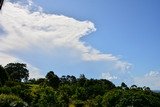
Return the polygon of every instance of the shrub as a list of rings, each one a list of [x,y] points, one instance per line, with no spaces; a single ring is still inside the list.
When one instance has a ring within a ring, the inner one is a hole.
[[[0,96],[0,107],[26,107],[29,105],[26,103],[20,98],[14,95],[10,95],[2,94]]]

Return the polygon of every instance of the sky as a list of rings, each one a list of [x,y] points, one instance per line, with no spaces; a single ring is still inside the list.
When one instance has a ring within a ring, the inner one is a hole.
[[[0,64],[4,66],[8,63],[13,62],[19,62],[26,63],[30,72],[30,78],[37,78],[44,77],[48,71],[54,71],[58,76],[67,75],[74,75],[78,78],[80,74],[85,74],[86,78],[107,79],[119,86],[123,81],[129,86],[135,84],[138,86],[148,86],[152,89],[156,90],[160,90],[160,22],[160,0],[93,0],[81,0],[77,1],[73,0],[13,0],[7,0],[4,4],[2,11],[0,13]]]

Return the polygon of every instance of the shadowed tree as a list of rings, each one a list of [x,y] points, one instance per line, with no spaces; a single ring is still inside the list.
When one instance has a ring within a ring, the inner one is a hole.
[[[129,89],[127,85],[123,82],[121,84],[121,88],[124,89]]]
[[[47,73],[46,77],[48,85],[54,88],[58,88],[60,81],[59,77],[56,75],[55,75],[53,71],[51,71]]]
[[[0,0],[0,9],[1,11],[2,7],[4,0]]]
[[[8,79],[7,73],[6,72],[4,68],[0,65],[0,84],[2,85],[6,84],[5,83]]]
[[[26,67],[26,64],[20,63],[10,63],[8,64],[4,67],[4,68],[8,74],[10,80],[21,82],[22,80],[27,81],[29,76],[29,72]]]
[[[151,91],[149,87],[144,86],[143,89],[145,91]]]

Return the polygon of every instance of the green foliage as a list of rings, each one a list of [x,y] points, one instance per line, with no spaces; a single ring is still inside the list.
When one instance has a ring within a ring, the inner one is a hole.
[[[160,105],[159,99],[149,94],[145,94],[144,92],[138,92],[140,91],[136,92],[128,91],[130,92],[125,92],[123,97],[120,99],[120,103],[118,104],[120,107],[129,106],[139,107],[139,106],[143,107],[142,106],[148,107],[146,106],[151,107],[159,107]]]
[[[80,75],[79,79],[74,76],[66,75],[68,76],[63,76],[60,78],[52,71],[48,72],[45,78],[33,79],[28,80],[30,81],[23,81],[22,83],[22,80],[27,80],[29,73],[29,72],[26,68],[26,64],[14,63],[9,63],[11,64],[7,64],[4,68],[0,65],[0,78],[1,82],[0,93],[0,107],[28,107],[26,106],[33,107],[46,107],[44,106],[51,107],[94,107],[160,107],[160,93],[155,93],[151,91],[149,87],[143,86],[145,87],[138,87],[135,85],[133,85],[129,88],[123,81],[121,85],[122,86],[116,87],[111,81],[104,79],[99,79],[101,80],[93,79],[87,79],[84,74]]]
[[[0,107],[26,107],[29,105],[26,103],[20,98],[14,95],[10,95],[2,94],[0,96]]]
[[[46,86],[42,86],[42,87],[38,85],[32,85],[32,88],[30,90],[30,94],[32,97],[31,106],[34,107],[43,107],[47,105],[49,107],[53,107],[57,105],[58,105],[57,99],[58,97],[56,95],[57,92],[51,87]]]
[[[104,107],[115,107],[117,103],[118,103],[123,94],[123,90],[117,89],[113,90],[110,90],[112,91],[106,92],[107,93],[103,96],[103,100],[102,103]]]
[[[94,98],[90,99],[89,99],[86,101],[85,102],[84,106],[85,105],[87,107],[102,107],[102,96],[99,95]]]
[[[11,81],[6,81],[5,86],[10,87],[19,86],[19,85],[23,87],[27,86],[21,82]]]
[[[87,100],[87,95],[86,91],[84,87],[77,87],[73,96],[72,97],[73,99],[77,99],[78,100],[83,101]]]
[[[87,79],[84,74],[81,74],[79,78],[78,79],[78,84],[81,88],[82,87],[84,86]]]
[[[40,78],[36,80],[35,84],[39,84],[42,85],[46,83],[46,79],[44,78]]]
[[[6,83],[4,87],[0,87],[0,94],[13,94],[18,96],[23,99],[23,100],[29,104],[31,102],[32,98],[32,96],[30,94],[30,86],[26,84],[18,82],[10,81],[6,82]]]
[[[73,95],[75,91],[74,88],[75,90],[74,86],[66,84],[62,85],[58,88],[58,94],[57,92],[58,100],[59,104],[65,106],[63,105],[68,105],[69,103],[69,101],[72,95]]]
[[[51,71],[49,72],[48,72],[46,76],[47,82],[48,85],[54,88],[58,88],[60,81],[58,76],[53,73],[55,72]]]
[[[0,87],[0,94],[11,94],[12,92],[12,91],[10,87]]]
[[[60,78],[61,84],[74,84],[78,81],[77,80],[75,76],[69,76],[71,75],[64,76],[64,75]]]
[[[111,82],[107,80],[103,80],[105,79],[98,80],[90,79],[91,80],[87,80],[85,83],[85,86],[88,96],[93,97],[97,96],[98,95],[105,95],[103,94],[107,91],[115,88],[115,85]]]
[[[0,65],[0,85],[2,85],[3,86],[8,79],[8,76],[4,68]]]
[[[29,72],[26,67],[26,64],[20,63],[10,63],[8,64],[4,67],[9,76],[10,80],[21,82],[22,80],[27,81],[29,76]]]
[[[136,107],[159,107],[160,105],[160,101],[159,103],[160,99],[156,96],[154,96],[153,92],[148,92],[140,90],[130,90],[114,89],[116,90],[111,90],[111,91],[106,93],[103,98],[103,106],[108,107],[127,107],[131,106]]]
[[[38,100],[38,105],[39,107],[43,107],[47,105],[48,107],[52,107],[56,105],[57,101],[56,102],[55,91],[50,87],[43,87],[45,88],[41,88],[40,93],[40,98]]]
[[[129,89],[127,85],[123,82],[121,84],[121,88],[127,90]]]

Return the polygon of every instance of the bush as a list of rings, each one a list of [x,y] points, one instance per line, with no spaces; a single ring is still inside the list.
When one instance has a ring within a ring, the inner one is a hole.
[[[7,81],[5,84],[5,86],[10,87],[18,86],[19,85],[23,83],[12,81]]]
[[[11,92],[11,88],[9,87],[0,87],[0,94],[10,94]]]
[[[2,94],[0,96],[0,107],[26,107],[29,105],[26,103],[20,98],[14,95],[10,95]]]

